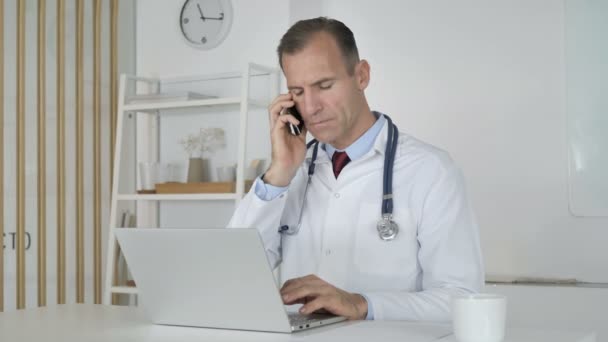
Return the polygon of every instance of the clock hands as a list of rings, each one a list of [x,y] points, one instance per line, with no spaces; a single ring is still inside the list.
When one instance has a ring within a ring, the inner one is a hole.
[[[206,18],[205,18],[201,8],[200,6],[201,5],[197,3],[197,7],[199,11],[201,17],[200,17],[204,22]]]
[[[223,20],[224,18],[224,13],[220,13],[220,17],[206,17],[202,20],[208,19],[206,20]]]
[[[222,12],[219,17],[205,17],[199,3],[197,3],[197,7],[200,14],[200,17],[203,21],[208,20],[223,20],[224,18],[224,13]]]

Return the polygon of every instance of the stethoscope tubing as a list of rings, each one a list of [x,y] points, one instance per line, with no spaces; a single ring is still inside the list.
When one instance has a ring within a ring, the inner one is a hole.
[[[392,180],[394,163],[398,141],[399,132],[397,127],[392,121],[388,115],[384,114],[388,124],[388,139],[385,150],[384,166],[383,171],[383,193],[381,211],[383,220],[391,220],[393,209]],[[302,220],[308,189],[312,181],[312,177],[314,174],[319,145],[319,143],[315,138],[307,143],[307,149],[313,148],[312,155],[308,169],[307,182],[305,187],[297,225],[295,230],[291,230],[288,225],[284,225],[279,228],[279,232],[294,235],[299,232]]]

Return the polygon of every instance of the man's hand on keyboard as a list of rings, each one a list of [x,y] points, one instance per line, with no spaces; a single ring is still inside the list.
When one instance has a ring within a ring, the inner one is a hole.
[[[305,304],[300,308],[300,313],[307,314],[324,310],[333,314],[346,317],[352,320],[357,319],[365,319],[367,312],[367,303],[364,297],[359,294],[350,293],[337,288],[314,275],[309,275],[304,277],[291,279],[284,284],[280,291],[283,301],[286,305],[297,304]]]

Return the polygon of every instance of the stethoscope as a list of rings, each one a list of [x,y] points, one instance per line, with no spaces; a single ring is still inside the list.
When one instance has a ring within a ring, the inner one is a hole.
[[[389,126],[388,133],[388,140],[386,146],[383,173],[383,192],[381,212],[382,216],[378,222],[376,227],[380,238],[385,241],[391,241],[397,236],[399,229],[397,223],[392,220],[393,208],[392,179],[394,162],[399,133],[397,127],[392,121],[389,116],[384,114]],[[304,207],[309,186],[311,183],[315,168],[315,164],[319,147],[319,143],[315,138],[307,144],[307,149],[314,145],[312,155],[308,169],[308,179],[305,188],[297,225],[293,228],[288,225],[284,225],[279,228],[279,233],[291,235],[298,234],[301,226]]]

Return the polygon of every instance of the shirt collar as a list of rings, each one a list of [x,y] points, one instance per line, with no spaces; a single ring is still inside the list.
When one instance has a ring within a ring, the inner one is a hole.
[[[377,120],[365,133],[343,151],[345,151],[349,157],[351,161],[355,160],[363,156],[371,150],[378,136],[385,124],[386,120],[383,114],[374,111],[373,113]],[[326,151],[328,158],[331,159],[335,151],[341,151],[328,144],[323,144],[322,148]]]

